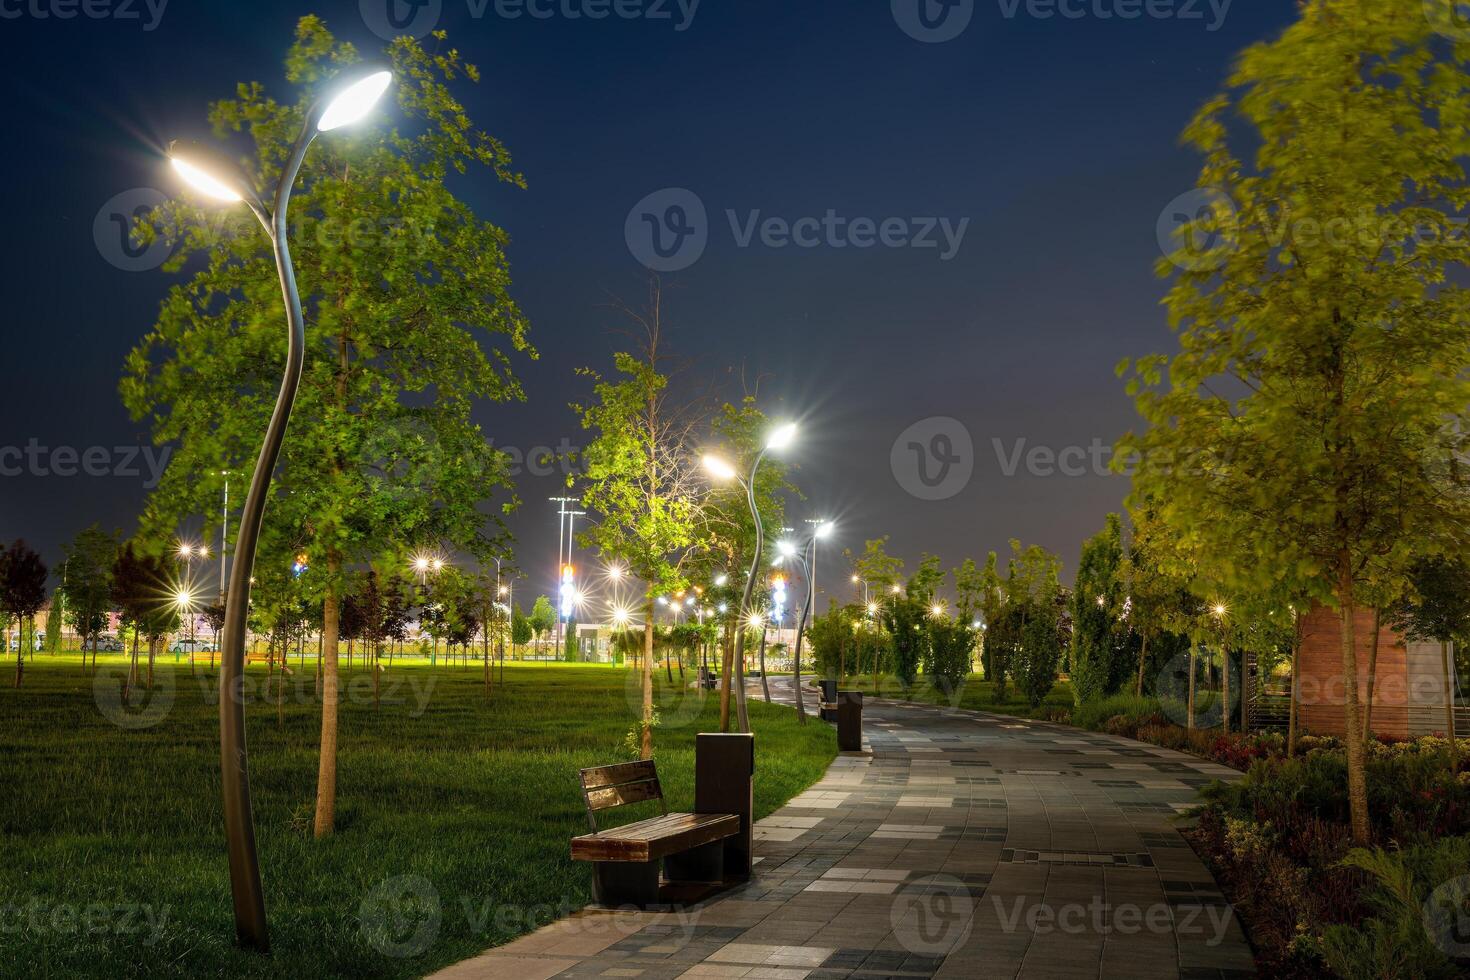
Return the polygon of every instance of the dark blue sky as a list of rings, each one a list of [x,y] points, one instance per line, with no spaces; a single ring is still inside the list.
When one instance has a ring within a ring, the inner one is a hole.
[[[1219,88],[1236,52],[1288,23],[1292,3],[1234,3],[1221,20],[1208,0],[1157,3],[1168,18],[1099,16],[1144,5],[1128,0],[1071,0],[1078,17],[1037,17],[1056,3],[974,0],[968,27],[947,42],[922,43],[903,31],[924,0],[701,1],[686,28],[676,0],[620,0],[628,10],[666,9],[671,18],[570,19],[563,11],[596,9],[600,0],[538,0],[554,17],[509,19],[476,0],[442,0],[425,8],[484,77],[463,93],[474,121],[506,142],[530,186],[522,192],[477,176],[457,188],[485,216],[510,232],[515,294],[530,319],[541,360],[521,365],[528,403],[485,407],[478,414],[497,443],[526,450],[581,439],[565,403],[585,391],[573,368],[605,364],[615,343],[606,297],[640,295],[644,272],[624,235],[631,208],[651,193],[686,187],[706,209],[708,246],[696,263],[671,275],[670,339],[698,376],[724,377],[732,364],[763,376],[768,412],[802,416],[801,481],[810,500],[793,515],[836,514],[841,547],[886,533],[896,554],[940,553],[950,566],[1018,537],[1059,551],[1071,569],[1080,542],[1126,494],[1123,478],[1012,468],[1013,453],[1111,443],[1135,418],[1112,371],[1120,356],[1167,348],[1156,227],[1164,206],[1192,186],[1198,163],[1177,141],[1193,109]],[[128,529],[145,492],[146,464],[138,476],[47,475],[4,449],[40,445],[44,469],[68,468],[57,447],[105,447],[113,470],[127,462],[113,447],[147,444],[115,394],[123,356],[150,325],[169,276],[116,269],[94,239],[94,221],[110,199],[133,188],[172,188],[155,153],[170,137],[205,135],[205,104],[251,79],[285,94],[280,65],[297,17],[312,12],[365,49],[380,43],[368,26],[393,0],[304,3],[169,1],[156,21],[144,0],[90,0],[108,18],[56,18],[66,0],[0,0],[1,70],[10,104],[3,178],[9,233],[0,245],[7,309],[0,401],[0,540],[24,535],[54,559],[61,543],[93,519]],[[895,241],[939,218],[965,233],[947,261],[941,248],[781,246],[739,239],[750,220],[820,218],[889,222]],[[523,477],[524,508],[512,521],[528,567],[550,574],[557,479]],[[916,478],[910,441],[960,460],[932,494]],[[974,445],[966,454],[954,427],[931,418],[954,418]]]

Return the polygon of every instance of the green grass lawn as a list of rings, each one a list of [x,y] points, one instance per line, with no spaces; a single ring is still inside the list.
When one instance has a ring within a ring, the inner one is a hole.
[[[507,665],[506,684],[486,700],[480,668],[401,666],[389,673],[376,711],[367,672],[347,677],[342,711],[337,834],[320,842],[311,836],[319,720],[309,665],[287,688],[281,708],[265,691],[266,669],[253,665],[247,673],[247,720],[255,817],[273,945],[269,958],[235,949],[222,830],[215,698],[212,683],[166,656],[160,663],[151,714],[117,713],[121,657],[103,657],[96,682],[75,657],[40,655],[27,666],[24,688],[0,687],[0,976],[202,976],[398,977],[423,975],[543,924],[589,901],[590,869],[568,859],[568,838],[587,830],[576,770],[632,758],[624,742],[637,717],[637,674],[603,665]],[[820,777],[836,751],[832,729],[817,722],[799,728],[790,709],[750,702],[757,754],[755,792],[758,815],[767,814]],[[692,804],[694,734],[717,729],[718,696],[689,692],[660,680],[656,757],[671,810]],[[402,930],[377,926],[404,888],[420,895]]]
[[[1013,684],[1008,685],[1005,700],[997,700],[993,682],[981,680],[979,674],[972,674],[959,691],[947,694],[933,687],[923,675],[919,676],[911,688],[905,691],[897,678],[890,675],[880,675],[876,696],[896,700],[909,700],[1028,718],[1045,718],[1048,711],[1059,709],[1070,711],[1074,706],[1073,693],[1067,680],[1058,681],[1039,707],[1034,708]],[[860,677],[851,677],[842,684],[843,689],[874,692],[873,676]]]

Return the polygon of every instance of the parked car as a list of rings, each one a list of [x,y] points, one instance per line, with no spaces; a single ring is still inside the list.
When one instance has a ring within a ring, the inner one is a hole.
[[[10,637],[9,648],[10,652],[18,652],[21,647],[21,640],[19,634]],[[38,652],[43,649],[44,641],[44,634],[37,633],[34,638],[33,649]]]
[[[97,638],[96,649],[101,652],[122,652],[124,648],[120,640],[114,636],[110,635],[103,635]]]
[[[175,640],[169,648],[169,652],[176,653],[210,653],[215,652],[213,642],[202,639],[193,639],[182,638]]]

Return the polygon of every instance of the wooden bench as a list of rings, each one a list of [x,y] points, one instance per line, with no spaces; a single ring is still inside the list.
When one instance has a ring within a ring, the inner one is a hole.
[[[724,876],[724,841],[740,833],[743,819],[736,813],[668,813],[653,760],[581,769],[580,778],[591,833],[570,840],[572,859],[593,862],[595,900],[606,908],[626,905],[647,906],[659,903],[660,861],[667,882],[721,882]],[[657,800],[663,815],[599,831],[595,813],[627,805]]]

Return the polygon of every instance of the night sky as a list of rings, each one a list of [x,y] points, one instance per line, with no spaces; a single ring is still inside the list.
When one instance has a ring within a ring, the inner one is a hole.
[[[766,411],[802,419],[799,480],[808,498],[790,516],[836,516],[840,530],[823,560],[835,588],[837,550],[883,534],[911,564],[925,550],[953,565],[1019,538],[1059,551],[1070,575],[1080,543],[1126,495],[1126,478],[1093,474],[1093,444],[1110,445],[1136,418],[1112,370],[1121,356],[1170,348],[1155,265],[1160,211],[1193,185],[1198,163],[1177,137],[1195,108],[1220,87],[1236,52],[1279,31],[1293,15],[1291,2],[1234,3],[1154,0],[1171,18],[1100,16],[1144,7],[1135,0],[1063,0],[1079,17],[1036,17],[1058,5],[1012,0],[962,0],[949,16],[971,19],[955,38],[919,42],[918,0],[701,0],[690,20],[676,0],[619,0],[654,17],[569,18],[600,0],[538,0],[548,18],[506,17],[478,0],[293,2],[170,0],[157,18],[143,0],[86,0],[95,18],[64,0],[0,0],[1,67],[9,104],[3,186],[6,194],[4,376],[0,383],[0,541],[23,536],[54,562],[64,541],[95,520],[130,532],[148,476],[144,429],[128,419],[116,392],[124,355],[149,328],[171,275],[118,269],[93,233],[115,195],[141,188],[174,189],[158,154],[171,137],[207,137],[206,104],[251,79],[289,100],[280,67],[298,16],[314,12],[366,51],[382,44],[369,27],[395,2],[401,16],[433,17],[484,77],[459,91],[477,125],[505,141],[530,186],[523,192],[481,174],[455,183],[456,191],[512,236],[513,293],[529,318],[540,360],[517,365],[529,398],[524,404],[481,406],[477,416],[497,444],[527,452],[582,440],[566,402],[586,393],[575,367],[607,365],[618,340],[607,297],[640,298],[646,274],[624,230],[644,213],[666,216],[670,187],[690,190],[706,211],[704,254],[667,277],[669,339],[693,378],[722,382],[738,397],[738,376],[761,377]],[[534,589],[551,590],[559,477],[522,475],[522,509],[509,521]],[[67,446],[122,474],[47,476],[12,451],[36,445],[42,466],[68,468]],[[748,229],[752,221],[826,219],[811,248]],[[1071,476],[1024,460],[1035,449],[1065,451]],[[917,234],[937,247],[885,246],[875,229],[895,243]],[[924,448],[927,488],[912,441]]]

